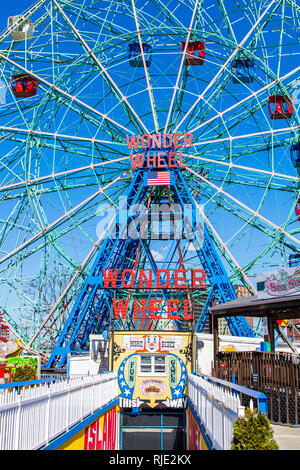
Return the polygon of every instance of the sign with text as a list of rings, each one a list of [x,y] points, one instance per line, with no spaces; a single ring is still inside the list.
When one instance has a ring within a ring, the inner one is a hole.
[[[82,430],[75,434],[56,450],[119,450],[119,407],[115,406],[102,415]]]
[[[186,396],[187,380],[192,368],[192,333],[187,331],[114,331],[110,338],[111,342],[110,348],[113,358],[113,368],[118,374],[119,402],[121,408],[186,408]]]
[[[168,289],[186,290],[187,298],[182,299],[178,298],[158,298],[134,298],[131,302],[131,297],[116,299],[112,299],[112,314],[115,319],[126,319],[129,310],[132,309],[132,319],[146,319],[157,320],[164,319],[177,320],[181,319],[188,320],[193,320],[193,311],[189,293],[189,289],[205,289],[206,272],[202,269],[176,269],[172,271],[167,269],[147,270],[140,269],[136,271],[132,269],[118,270],[120,269],[102,269],[102,286],[106,289],[117,288],[130,289],[137,287],[142,290],[146,288],[162,292]]]
[[[260,299],[265,299],[284,296],[289,295],[295,295],[300,294],[300,267],[294,267],[292,268],[282,268],[278,270],[265,273],[258,274],[256,277],[257,283],[257,297]]]

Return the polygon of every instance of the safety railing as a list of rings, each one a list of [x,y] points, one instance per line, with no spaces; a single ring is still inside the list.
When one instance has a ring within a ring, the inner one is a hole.
[[[18,392],[24,387],[29,387],[40,384],[53,383],[57,380],[53,377],[51,378],[46,378],[38,380],[25,381],[15,382],[9,382],[4,384],[0,384],[0,392],[5,389],[12,389],[16,388]]]
[[[230,450],[233,433],[233,424],[239,416],[244,416],[245,407],[241,403],[241,394],[249,396],[249,407],[253,409],[253,400],[260,398],[260,408],[262,411],[266,410],[266,398],[264,394],[224,381],[219,381],[212,377],[192,375],[189,376],[189,403],[197,417],[211,443],[213,449],[220,450]]]
[[[117,375],[113,371],[96,376],[90,376],[52,383],[42,383],[29,388],[21,388],[19,395],[16,388],[0,390],[0,450],[29,450],[38,449],[47,444],[53,439],[67,431],[74,425],[118,396],[117,381]]]

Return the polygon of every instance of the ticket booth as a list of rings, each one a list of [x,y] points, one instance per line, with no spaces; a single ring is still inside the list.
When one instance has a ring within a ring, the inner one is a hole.
[[[187,379],[193,368],[193,334],[189,331],[112,331],[110,337],[110,348],[111,368],[117,372],[120,398],[119,402],[121,413],[121,449],[128,450],[142,449],[147,450],[181,450],[185,448],[185,415],[187,387]]]

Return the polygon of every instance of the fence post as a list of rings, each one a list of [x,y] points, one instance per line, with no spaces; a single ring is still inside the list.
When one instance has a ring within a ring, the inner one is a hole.
[[[50,443],[49,442],[50,420],[50,409],[51,393],[51,389],[49,386],[48,391],[48,396],[46,408],[45,421],[45,434],[46,444]]]
[[[92,376],[92,383],[93,381],[92,386],[92,410],[90,411],[94,411],[95,407],[95,389],[94,376]]]
[[[295,413],[295,424],[297,427],[298,423],[298,403],[297,388],[294,389],[294,393],[295,407],[294,405]]]
[[[70,383],[68,382],[67,390],[67,394],[66,415],[66,430],[69,430],[69,418],[70,396]]]
[[[211,434],[213,442],[213,446],[215,447],[215,442],[216,442],[215,438],[214,427],[214,415],[215,401],[212,394],[211,399]]]
[[[224,411],[225,407],[223,399],[222,401],[221,416],[222,421],[221,426],[222,424],[222,450],[225,450],[225,415]]]
[[[291,422],[289,420],[289,391],[288,387],[285,387],[285,395],[286,401],[285,399],[286,409],[286,421],[287,423]]]
[[[262,411],[261,412],[266,414],[267,417],[268,415],[267,398],[267,397],[260,398],[260,396],[257,400],[258,404],[258,410]]]
[[[104,393],[103,388],[103,379],[101,376],[100,381],[100,388],[99,399],[100,407],[104,406],[103,405],[103,393],[104,395],[103,391]]]
[[[84,388],[83,383],[83,377],[81,377],[81,395],[80,404],[80,408],[81,422],[83,419],[83,392]]]

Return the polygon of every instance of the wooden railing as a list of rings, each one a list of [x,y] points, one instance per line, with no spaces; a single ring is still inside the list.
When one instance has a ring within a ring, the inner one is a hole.
[[[250,351],[248,352],[218,352],[215,366],[213,370],[213,375],[218,378],[229,381],[258,390],[266,394],[268,398],[268,415],[272,422],[298,425],[300,422],[300,355],[280,352],[271,353],[271,352]]]

